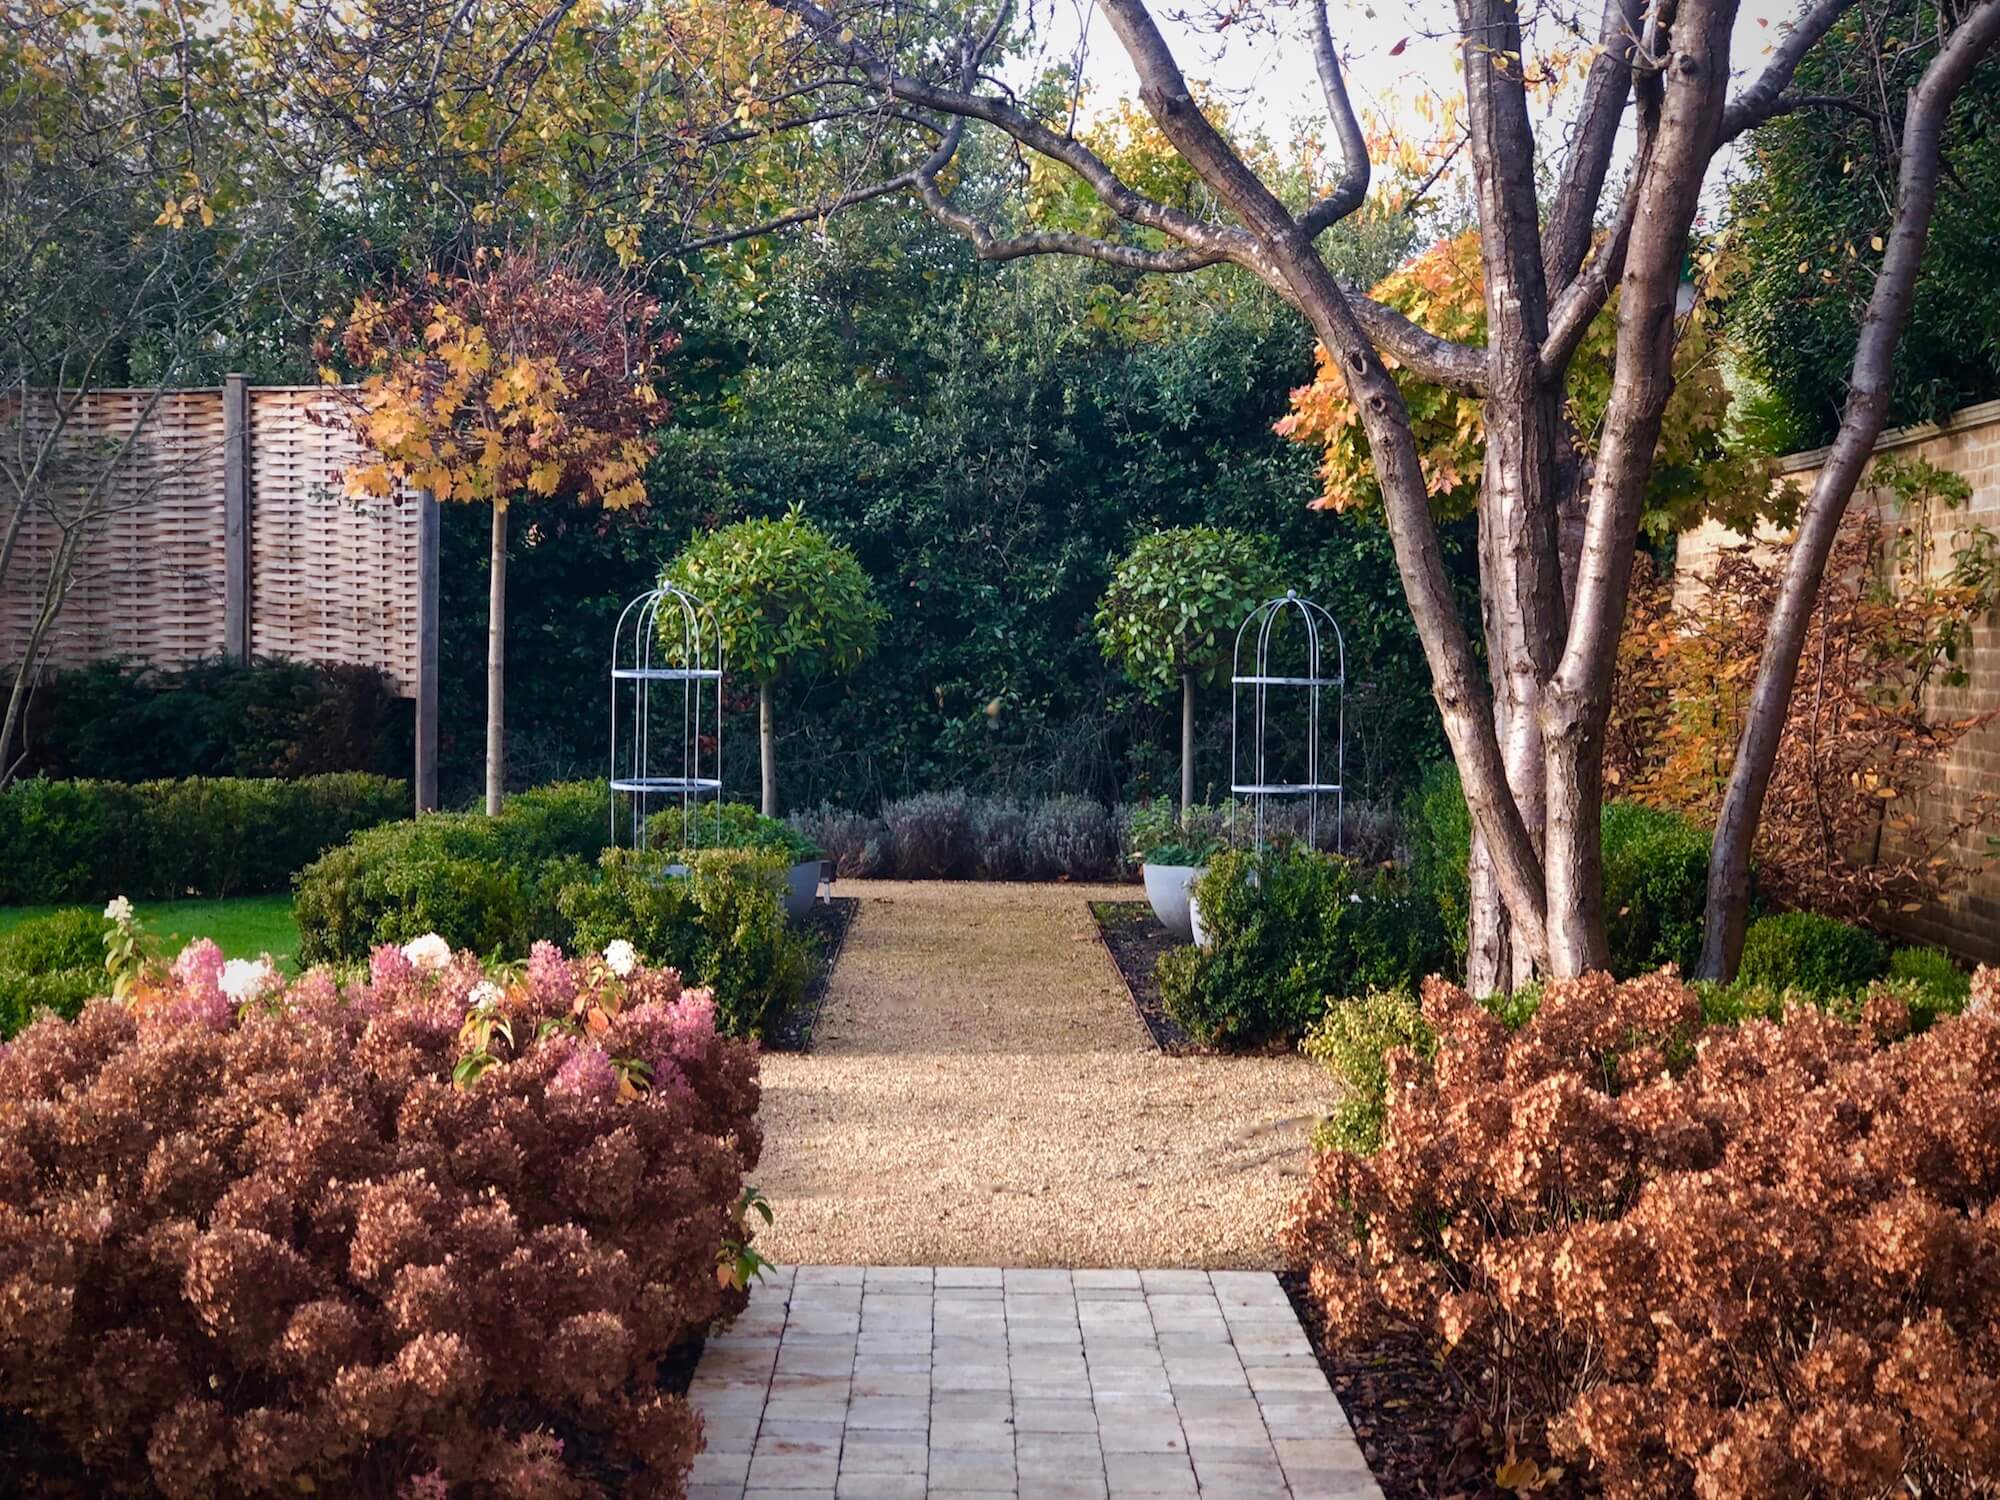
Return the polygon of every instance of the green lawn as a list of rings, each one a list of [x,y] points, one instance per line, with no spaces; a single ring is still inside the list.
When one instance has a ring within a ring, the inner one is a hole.
[[[163,951],[170,956],[197,937],[212,937],[228,956],[251,958],[267,952],[291,969],[299,942],[290,892],[279,893],[231,899],[138,903],[138,915],[148,931],[160,938]],[[59,909],[54,905],[0,907],[0,934],[24,921]]]

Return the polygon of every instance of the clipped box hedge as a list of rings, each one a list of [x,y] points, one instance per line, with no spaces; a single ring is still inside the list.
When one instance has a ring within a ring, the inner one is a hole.
[[[680,853],[607,850],[609,792],[603,781],[551,785],[507,799],[497,817],[474,813],[432,815],[365,831],[299,873],[295,901],[302,964],[357,963],[382,944],[401,944],[433,931],[458,948],[498,959],[524,959],[537,941],[590,952],[622,938],[648,963],[671,966],[714,992],[722,1023],[733,1035],[755,1035],[801,996],[809,967],[808,945],[785,922],[780,903],[795,850],[770,832],[789,833],[767,819],[704,815],[703,833],[710,838],[734,832],[754,846],[709,848]],[[685,865],[685,877],[669,877],[668,865]]]
[[[132,783],[30,779],[0,790],[0,904],[103,901],[120,894],[136,899],[219,898],[282,890],[298,869],[359,831],[401,817],[409,806],[408,784],[393,778],[346,771],[288,781],[242,778],[197,778]]]

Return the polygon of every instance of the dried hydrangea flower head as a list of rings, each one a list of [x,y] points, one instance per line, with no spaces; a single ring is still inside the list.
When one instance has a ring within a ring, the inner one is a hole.
[[[1622,1500],[1827,1500],[1860,1494],[2000,1494],[2000,1015],[1976,1008],[1911,1035],[1909,1006],[1885,987],[1849,1022],[1805,1004],[1774,1020],[1706,1025],[1697,996],[1666,972],[1621,983],[1602,975],[1550,983],[1535,1016],[1511,1031],[1457,987],[1432,980],[1422,1010],[1438,1041],[1435,1059],[1392,1050],[1380,1147],[1368,1155],[1326,1151],[1280,1235],[1288,1256],[1306,1267],[1335,1339],[1358,1346],[1385,1330],[1416,1331],[1451,1365],[1471,1423],[1512,1453],[1584,1468],[1604,1495]],[[1991,1008],[2000,976],[1990,969],[1974,988]]]
[[[225,961],[213,944],[196,944],[160,975],[158,1004],[90,1003],[73,1024],[45,1016],[0,1052],[0,1410],[34,1413],[38,1443],[83,1468],[80,1492],[246,1500],[252,1495],[493,1496],[681,1496],[698,1441],[696,1416],[655,1379],[666,1353],[744,1306],[743,1291],[718,1281],[717,1264],[741,1255],[743,1178],[760,1154],[756,1049],[715,1032],[712,1007],[667,970],[638,968],[616,985],[593,958],[600,983],[632,1000],[582,1037],[573,1022],[574,968],[553,948],[507,985],[428,944],[384,948],[343,992],[323,969],[293,981],[262,960]],[[231,1009],[228,995],[274,1002]],[[646,1086],[656,1058],[666,1086]]]

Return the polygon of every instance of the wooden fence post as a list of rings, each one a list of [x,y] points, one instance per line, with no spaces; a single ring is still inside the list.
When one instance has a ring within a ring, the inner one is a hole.
[[[249,391],[245,374],[233,373],[224,375],[223,396],[224,436],[225,573],[224,655],[246,664],[251,661],[251,560]]]
[[[437,810],[438,689],[440,621],[440,512],[434,496],[427,490],[418,493],[419,582],[415,741],[415,809],[418,814]]]

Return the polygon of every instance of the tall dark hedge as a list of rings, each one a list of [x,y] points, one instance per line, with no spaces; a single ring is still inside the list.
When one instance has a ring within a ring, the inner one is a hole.
[[[1887,118],[1823,109],[1801,111],[1762,127],[1751,139],[1746,171],[1731,196],[1735,251],[1747,264],[1726,314],[1754,375],[1769,387],[1769,398],[1754,408],[1759,439],[1787,451],[1828,442],[1839,423],[1858,328],[1882,259],[1871,240],[1887,234],[1896,192],[1896,155],[1908,93],[1935,54],[1941,7],[1933,0],[1895,0],[1883,9],[1852,10],[1798,69],[1796,91],[1841,97]],[[1898,355],[1889,425],[1932,420],[1963,406],[2000,397],[2000,276],[1996,276],[1995,202],[2000,199],[2000,60],[1989,59],[1973,76],[1950,112],[1944,148],[1945,170],[1916,296]],[[1945,0],[1948,24],[1969,5]],[[1865,39],[1869,27],[1880,30],[1876,44]]]
[[[31,698],[18,774],[131,782],[182,777],[299,777],[347,770],[406,777],[411,773],[413,721],[411,700],[398,697],[384,673],[368,667],[263,658],[251,665],[217,658],[172,669],[110,659],[48,676]]]
[[[649,476],[650,506],[616,517],[550,504],[517,509],[509,568],[508,727],[515,784],[601,772],[606,762],[606,669],[612,620],[695,529],[798,505],[859,555],[889,612],[876,656],[851,676],[781,686],[783,798],[790,808],[832,801],[871,808],[883,799],[946,786],[1032,797],[1077,791],[1106,799],[1171,790],[1177,774],[1177,703],[1152,703],[1102,661],[1090,619],[1116,558],[1154,527],[1207,523],[1274,535],[1291,580],[1339,616],[1350,647],[1350,784],[1386,794],[1441,741],[1423,664],[1380,522],[1312,513],[1314,453],[1271,434],[1291,388],[1311,378],[1311,340],[1294,314],[1232,272],[1140,283],[1070,261],[980,267],[953,237],[890,215],[852,217],[824,243],[791,242],[763,266],[749,296],[718,279],[668,292],[684,342],[670,363],[676,418]],[[447,801],[471,796],[479,770],[487,523],[484,507],[452,508],[445,519],[444,758]],[[1227,780],[1228,702],[1220,695],[1203,704],[1198,792],[1207,797]],[[755,735],[746,684],[722,740],[729,783],[755,784]],[[1453,560],[1470,587],[1469,537],[1452,536]]]

